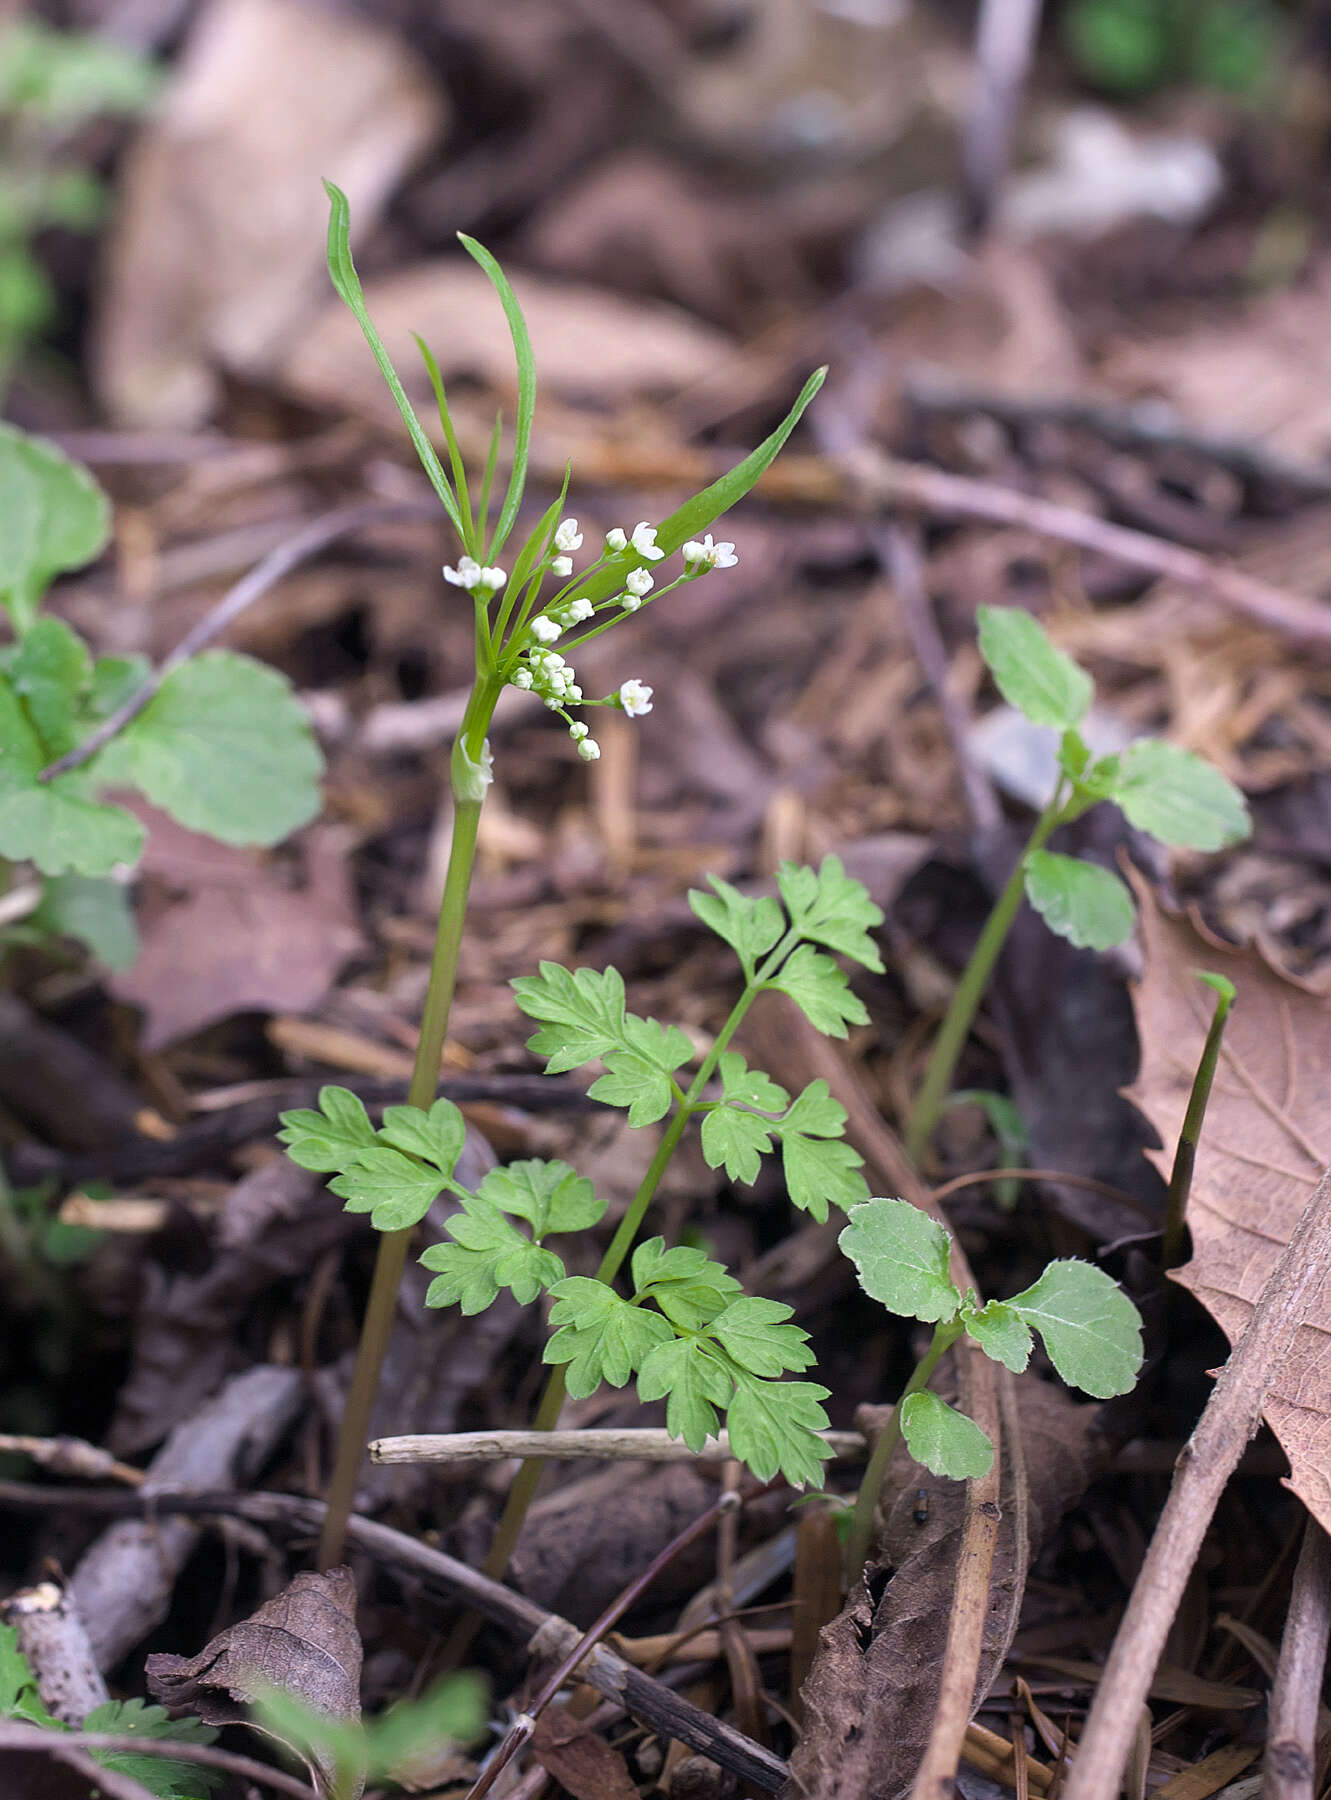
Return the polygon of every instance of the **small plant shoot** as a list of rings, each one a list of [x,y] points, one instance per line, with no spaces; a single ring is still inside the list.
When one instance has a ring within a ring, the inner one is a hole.
[[[537,388],[534,353],[519,301],[499,264],[485,247],[461,233],[458,242],[486,274],[509,326],[517,374],[517,405],[502,496],[494,510],[505,427],[498,416],[483,470],[466,468],[438,361],[418,337],[439,428],[433,442],[370,316],[351,252],[349,204],[341,190],[326,182],[330,205],[327,256],[332,284],[357,321],[457,543],[456,560],[442,566],[445,595],[470,607],[474,624],[474,680],[450,763],[454,830],[408,1107],[440,1121],[435,1136],[413,1140],[399,1119],[375,1132],[345,1093],[326,1089],[321,1109],[287,1118],[288,1148],[308,1166],[336,1174],[333,1189],[384,1231],[330,1490],[319,1564],[338,1561],[411,1229],[445,1190],[460,1203],[446,1243],[427,1252],[432,1302],[481,1311],[505,1287],[527,1304],[549,1291],[558,1317],[546,1357],[557,1365],[536,1416],[539,1429],[556,1424],[567,1370],[578,1392],[626,1382],[676,1331],[654,1285],[623,1296],[613,1287],[668,1159],[693,1114],[720,1109],[731,1115],[707,1133],[708,1156],[754,1176],[762,1153],[779,1141],[801,1203],[814,1212],[861,1197],[854,1155],[840,1143],[841,1113],[820,1097],[772,1100],[776,1085],[749,1086],[732,1060],[721,1095],[703,1101],[726,1041],[688,1078],[693,1046],[680,1030],[628,1013],[616,972],[568,971],[550,964],[517,985],[520,1006],[541,1024],[533,1044],[559,1072],[599,1060],[595,1097],[625,1110],[634,1126],[669,1120],[657,1158],[587,1293],[544,1240],[594,1225],[602,1206],[563,1164],[502,1172],[470,1193],[454,1181],[461,1122],[433,1101],[453,993],[480,813],[493,772],[488,732],[498,699],[508,686],[531,694],[563,722],[584,763],[601,757],[587,714],[609,708],[636,720],[652,711],[652,689],[633,675],[600,697],[586,694],[571,657],[579,648],[672,592],[737,562],[734,543],[714,540],[709,527],[752,488],[783,446],[827,372],[814,372],[782,422],[751,454],[660,521],[613,527],[577,569],[585,534],[567,508],[570,480],[520,535]],[[747,1006],[763,987],[786,990],[824,1030],[840,1035],[865,1013],[825,946],[841,947],[828,932],[856,931],[851,913],[877,917],[867,898],[850,900],[843,875],[787,872],[787,921],[772,902],[748,902],[719,887],[714,902],[742,937]],[[790,1383],[785,1416],[753,1386],[764,1380],[728,1323],[718,1293],[688,1329],[697,1362],[688,1428],[719,1404],[752,1450],[752,1466],[809,1480],[816,1468],[821,1389]],[[528,1463],[517,1480],[487,1568],[501,1574],[540,1467]],[[802,1334],[772,1324],[787,1369],[803,1368]],[[669,576],[660,566],[677,552],[682,566]]]
[[[928,1390],[927,1384],[942,1355],[964,1334],[987,1356],[1017,1374],[1026,1370],[1037,1334],[1055,1370],[1069,1384],[1099,1399],[1131,1391],[1142,1362],[1141,1320],[1136,1307],[1111,1278],[1093,1265],[1075,1259],[1052,1261],[1033,1285],[1011,1299],[979,1305],[974,1291],[963,1294],[949,1275],[951,1239],[946,1227],[901,1199],[871,1198],[853,1208],[838,1243],[855,1266],[862,1289],[896,1315],[933,1325],[933,1339],[912,1375],[876,1445],[858,1495],[847,1553],[847,1569],[853,1580],[867,1557],[879,1492],[896,1443],[902,1437],[912,1457],[938,1476],[972,1480],[989,1472],[994,1448],[976,1424]]]
[[[445,1241],[426,1249],[420,1260],[434,1274],[426,1304],[481,1313],[506,1289],[524,1306],[548,1293],[552,1303],[544,1361],[562,1371],[564,1392],[577,1399],[635,1379],[641,1401],[667,1400],[667,1429],[696,1451],[725,1424],[735,1453],[762,1480],[781,1474],[794,1485],[817,1484],[828,1450],[816,1434],[827,1427],[823,1386],[784,1378],[807,1370],[813,1358],[788,1306],[744,1293],[736,1279],[699,1249],[666,1245],[659,1235],[632,1246],[665,1162],[639,1193],[596,1278],[568,1276],[558,1242],[596,1227],[606,1211],[590,1183],[561,1161],[524,1160],[490,1171],[473,1192],[455,1179],[466,1130],[457,1106],[441,1098],[428,1111],[390,1106],[377,1131],[356,1096],[329,1086],[314,1109],[284,1114],[282,1140],[299,1166],[335,1175],[330,1188],[384,1231],[401,1231],[419,1222],[442,1193],[458,1200]],[[794,1096],[726,1045],[751,1004],[762,991],[785,992],[820,1030],[838,1037],[868,1016],[832,951],[875,970],[883,966],[870,934],[883,915],[834,855],[816,869],[782,865],[776,896],[748,897],[718,878],[689,898],[696,915],[736,951],[746,982],[711,1051],[702,1058],[682,1030],[629,1012],[624,984],[617,970],[567,969],[550,961],[513,984],[519,1007],[538,1024],[527,1047],[545,1059],[548,1074],[599,1065],[588,1092],[641,1127],[669,1120],[664,1141],[672,1151],[689,1120],[698,1119],[704,1160],[746,1186],[757,1181],[764,1159],[778,1154],[790,1201],[820,1222],[867,1199],[860,1157],[843,1139],[846,1112],[819,1079]],[[629,1281],[615,1285],[627,1258]]]
[[[1242,795],[1221,773],[1193,754],[1160,740],[1140,739],[1118,754],[1095,758],[1079,730],[1094,697],[1091,676],[1051,642],[1037,620],[1021,608],[982,606],[977,609],[979,651],[1004,699],[1032,723],[1060,733],[1056,787],[984,928],[941,1027],[908,1124],[905,1147],[917,1163],[923,1155],[943,1107],[967,1035],[996,960],[1023,896],[1054,932],[1079,948],[1107,951],[1130,937],[1136,920],[1131,895],[1120,877],[1103,865],[1045,848],[1053,833],[1103,801],[1117,806],[1131,825],[1173,847],[1213,852],[1239,842],[1251,833],[1250,819]]]
[[[57,765],[142,686],[151,672],[145,658],[94,657],[67,622],[40,611],[51,580],[98,557],[109,536],[109,504],[90,474],[52,444],[0,423],[0,509],[7,527],[0,548],[0,605],[7,612],[14,640],[0,648],[0,871],[27,863],[35,873],[34,910],[5,936],[41,940],[64,936],[80,940],[112,967],[131,963],[138,947],[120,875],[132,870],[142,852],[145,830],[136,815],[104,798],[107,790],[135,789],[186,827],[232,844],[274,844],[319,812],[322,759],[308,722],[285,677],[248,657],[225,650],[206,651],[172,668],[143,708],[100,750],[61,773]]]

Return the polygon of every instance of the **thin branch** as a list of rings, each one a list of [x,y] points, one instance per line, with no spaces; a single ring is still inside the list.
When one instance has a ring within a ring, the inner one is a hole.
[[[1331,645],[1331,608],[1287,592],[1197,552],[1014,489],[891,458],[869,445],[860,445],[839,457],[840,466],[857,486],[865,502],[876,507],[909,505],[935,515],[973,518],[1021,528],[1104,555],[1120,563],[1213,597],[1226,608],[1296,642],[1323,647]]]
[[[1331,1540],[1316,1519],[1309,1515],[1295,1573],[1274,1685],[1271,1693],[1262,1786],[1262,1800],[1313,1800],[1321,1694],[1331,1633]]]
[[[369,525],[423,516],[425,509],[420,503],[368,503],[336,511],[315,520],[267,555],[217,602],[134,692],[81,743],[41,771],[38,779],[44,781],[85,764],[144,709],[170,674],[229,627],[247,609],[299,565],[334,542]]]
[[[1261,1418],[1263,1405],[1313,1301],[1331,1274],[1331,1171],[1322,1176],[1227,1361],[1193,1435],[1180,1454],[1170,1492],[1135,1585],[1078,1746],[1063,1800],[1115,1800],[1155,1671],[1185,1586],[1221,1494]]]
[[[668,1462],[687,1460],[701,1464],[722,1464],[735,1456],[725,1431],[709,1439],[697,1454],[662,1428],[590,1428],[582,1429],[476,1431],[464,1433],[403,1435],[374,1440],[369,1447],[371,1461],[384,1464],[471,1463],[537,1455],[555,1460],[584,1460]],[[866,1440],[856,1431],[827,1431],[818,1434],[839,1462],[864,1460]]]
[[[259,1761],[210,1746],[172,1739],[154,1739],[134,1734],[50,1730],[8,1721],[0,1721],[0,1749],[46,1752],[60,1757],[66,1749],[119,1751],[213,1767],[249,1781],[261,1783],[296,1800],[314,1800],[315,1789]],[[136,1781],[119,1791],[113,1784],[113,1773],[87,1756],[77,1765],[110,1795],[124,1794],[126,1800],[142,1800],[152,1792]]]

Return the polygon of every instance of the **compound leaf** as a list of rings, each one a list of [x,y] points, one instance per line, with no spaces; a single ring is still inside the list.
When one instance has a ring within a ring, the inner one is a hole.
[[[144,1739],[206,1745],[215,1742],[218,1732],[196,1717],[171,1718],[164,1707],[135,1698],[105,1702],[88,1715],[82,1723],[82,1730]],[[128,1776],[161,1800],[193,1800],[226,1779],[222,1771],[157,1755],[121,1750],[94,1750],[89,1753],[101,1766]]]
[[[595,1081],[589,1090],[590,1096],[610,1105],[627,1107],[629,1124],[636,1127],[656,1122],[668,1111],[675,1093],[669,1076],[695,1055],[691,1041],[678,1027],[662,1027],[657,1021],[628,1013],[622,1021],[621,1040],[624,1048],[602,1053],[608,1073]]]
[[[868,1020],[867,1010],[851,990],[846,976],[832,958],[802,943],[794,950],[777,975],[762,985],[784,992],[797,1003],[814,1027],[829,1037],[846,1038],[849,1024],[865,1024]]]
[[[1142,1362],[1141,1318],[1134,1304],[1105,1272],[1086,1262],[1071,1259],[1051,1262],[1034,1285],[1005,1303],[1008,1309],[1039,1333],[1055,1369],[1066,1382],[1099,1399],[1131,1391]]]
[[[444,1187],[443,1179],[436,1169],[422,1166],[415,1158],[390,1148],[377,1145],[355,1152],[329,1186],[330,1190],[344,1200],[346,1212],[369,1213],[376,1229],[393,1232],[413,1225],[423,1218]]]
[[[287,1156],[301,1168],[326,1173],[344,1170],[356,1154],[375,1145],[375,1132],[363,1104],[355,1094],[340,1086],[325,1085],[318,1094],[318,1110],[298,1109],[280,1114],[281,1129],[277,1135],[285,1147]]]
[[[727,1411],[727,1424],[732,1450],[761,1480],[769,1480],[780,1472],[791,1486],[822,1485],[822,1463],[832,1454],[829,1446],[815,1434],[829,1427],[821,1402],[828,1397],[828,1390],[816,1383],[766,1381],[742,1369],[735,1372],[736,1389]]]
[[[762,1071],[749,1069],[744,1057],[737,1052],[727,1051],[722,1054],[717,1064],[724,1097],[729,1102],[753,1108],[760,1112],[777,1113],[791,1104],[788,1092]]]
[[[1131,824],[1168,844],[1210,852],[1246,839],[1251,833],[1251,822],[1243,795],[1213,766],[1191,753],[1161,740],[1136,741],[1123,752],[1112,796]]]
[[[872,900],[862,883],[846,874],[840,858],[828,854],[817,871],[787,861],[781,865],[776,878],[793,926],[800,936],[848,956],[877,973],[884,967],[878,950],[867,931],[883,924],[884,913]]]
[[[667,1429],[673,1437],[681,1438],[695,1454],[702,1450],[708,1438],[718,1433],[719,1423],[716,1408],[727,1405],[734,1387],[734,1379],[701,1339],[679,1336],[656,1346],[645,1356],[639,1370],[637,1384],[639,1399],[645,1404],[663,1397],[667,1398]]]
[[[794,1205],[821,1223],[828,1218],[829,1204],[848,1212],[868,1197],[867,1183],[860,1171],[864,1158],[843,1140],[807,1137],[786,1128],[780,1132],[783,1168],[789,1198]]]
[[[917,1208],[899,1199],[876,1197],[852,1209],[848,1226],[839,1235],[839,1246],[857,1267],[861,1287],[895,1314],[934,1323],[951,1318],[963,1300],[948,1274],[950,1238],[945,1228]]]
[[[520,977],[511,982],[520,1011],[542,1022],[542,1027],[528,1042],[527,1048],[548,1058],[547,1073],[563,1073],[597,1059],[622,1044],[625,1013],[624,985],[617,971],[611,967],[601,972],[586,968],[570,971],[555,962],[542,960],[537,976]]]
[[[143,711],[132,720],[93,764],[101,784],[131,783],[183,825],[231,844],[273,844],[317,815],[322,802],[318,782],[324,763],[307,719],[284,676],[253,659],[222,649],[203,653],[169,673]]]
[[[1087,711],[1094,693],[1091,678],[1074,660],[1056,648],[1033,616],[1022,608],[981,606],[977,610],[979,650],[1004,698],[1035,724],[1067,731],[1077,725]]]
[[[748,981],[752,981],[758,961],[780,940],[784,927],[780,906],[772,896],[747,897],[719,877],[709,874],[707,878],[715,893],[710,894],[697,890],[688,890],[689,905],[700,920],[735,950]]]
[[[505,1212],[528,1220],[538,1242],[548,1234],[581,1231],[599,1222],[607,1207],[596,1195],[592,1183],[560,1160],[524,1159],[488,1171],[477,1192]]]
[[[390,1106],[385,1109],[378,1139],[380,1143],[423,1159],[446,1176],[451,1176],[465,1143],[466,1123],[457,1106],[446,1098],[439,1098],[426,1113],[411,1105]]]
[[[608,1284],[588,1278],[572,1277],[556,1283],[551,1290],[555,1300],[550,1322],[559,1327],[546,1345],[543,1360],[550,1364],[567,1364],[566,1388],[573,1398],[589,1397],[603,1382],[622,1388],[652,1349],[674,1336],[668,1323],[659,1313],[646,1311],[621,1298]]]
[[[1037,850],[1028,855],[1025,874],[1025,889],[1028,900],[1053,931],[1077,947],[1105,950],[1127,939],[1134,929],[1135,915],[1131,896],[1122,881],[1109,870],[1078,858]]]
[[[934,1474],[959,1480],[980,1478],[988,1473],[993,1461],[993,1446],[987,1436],[972,1420],[955,1410],[930,1391],[922,1390],[907,1396],[902,1402],[900,1414],[902,1433],[911,1455]]]

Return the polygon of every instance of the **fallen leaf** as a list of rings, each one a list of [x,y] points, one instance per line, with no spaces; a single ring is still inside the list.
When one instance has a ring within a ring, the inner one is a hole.
[[[576,1800],[637,1800],[638,1791],[622,1755],[563,1708],[551,1707],[538,1718],[531,1749],[538,1762]]]
[[[221,845],[184,829],[162,815],[153,813],[142,870],[150,891],[141,916],[143,948],[137,963],[111,980],[116,997],[144,1009],[143,1047],[153,1051],[240,1011],[304,1013],[316,1007],[343,963],[361,947],[343,839],[328,830],[313,829],[301,840],[308,883],[296,890],[283,878],[282,864],[267,853]]]
[[[887,1477],[895,1496],[877,1554],[895,1570],[876,1609],[861,1582],[838,1617],[823,1629],[814,1667],[802,1690],[805,1731],[792,1756],[786,1800],[894,1800],[909,1788],[925,1748],[935,1710],[964,1518],[965,1485],[929,1477],[899,1444]],[[1111,1443],[1095,1430],[1099,1409],[1074,1402],[1063,1390],[1030,1376],[1015,1382],[1029,1484],[1028,1556],[1033,1559],[1065,1510],[1077,1501],[1108,1459]],[[977,1693],[984,1694],[1005,1657],[1017,1622],[1024,1579],[1014,1500],[1005,1463],[1000,1532],[994,1564]],[[931,1499],[926,1523],[916,1522],[917,1496],[922,1483]],[[864,1409],[858,1417],[882,1427],[889,1408]]]
[[[1200,968],[1226,976],[1237,989],[1197,1155],[1187,1213],[1193,1259],[1174,1275],[1200,1300],[1234,1344],[1247,1324],[1256,1298],[1283,1250],[1331,1151],[1331,1006],[1315,988],[1282,975],[1257,952],[1222,945],[1192,919],[1163,914],[1142,881],[1136,880],[1140,926],[1146,957],[1145,973],[1133,992],[1141,1050],[1140,1073],[1127,1093],[1159,1133],[1164,1149],[1147,1154],[1167,1174],[1213,1009],[1214,995],[1195,975]],[[1291,1462],[1290,1486],[1324,1527],[1331,1530],[1331,1363],[1326,1354],[1331,1328],[1331,1295],[1322,1295],[1272,1385],[1264,1414]]]
[[[119,215],[112,232],[95,335],[95,375],[103,402],[123,424],[184,428],[203,422],[218,395],[216,360],[253,375],[267,369],[324,294],[325,215],[319,178],[326,177],[347,189],[359,234],[368,227],[403,173],[438,134],[443,120],[443,98],[391,31],[345,11],[286,0],[212,0],[201,11],[160,108],[125,158],[119,181]]]
[[[189,1706],[208,1723],[217,1725],[249,1719],[248,1705],[266,1690],[276,1689],[314,1711],[339,1721],[360,1721],[359,1689],[362,1649],[355,1623],[356,1589],[350,1570],[341,1565],[324,1573],[302,1572],[252,1616],[217,1635],[196,1658],[154,1653],[145,1660],[148,1685],[155,1699],[168,1706]],[[331,1777],[331,1766],[321,1771]]]

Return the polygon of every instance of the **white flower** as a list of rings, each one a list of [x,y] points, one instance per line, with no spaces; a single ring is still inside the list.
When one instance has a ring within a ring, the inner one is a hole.
[[[682,552],[685,563],[691,567],[696,564],[699,572],[717,568],[726,568],[736,566],[735,543],[726,541],[715,545],[709,532],[701,543],[693,539],[683,545]]]
[[[606,535],[606,544],[609,550],[616,552],[623,551],[627,546],[627,536],[622,528],[612,528]]]
[[[654,579],[646,569],[639,569],[629,573],[625,579],[625,586],[630,594],[640,599],[650,592],[654,585]]]
[[[522,690],[531,690],[533,686],[533,674],[530,668],[519,667],[514,673],[511,679],[512,685]]]
[[[480,569],[477,584],[494,592],[503,586],[508,578],[506,572],[501,568],[491,566]]]
[[[624,682],[619,689],[619,703],[626,715],[631,718],[645,715],[652,710],[652,687],[643,684],[640,680],[634,678]]]
[[[552,618],[542,615],[534,618],[531,622],[531,630],[533,637],[543,644],[553,644],[559,637],[561,633],[561,627]]]
[[[561,552],[570,552],[579,548],[583,542],[583,536],[578,530],[578,520],[571,517],[562,521],[556,531],[553,542],[556,549]]]
[[[630,540],[631,546],[640,556],[649,561],[661,560],[666,553],[656,546],[657,528],[642,520],[635,527]]]
[[[569,734],[577,743],[587,737],[590,729],[584,721],[576,721],[569,726]]]
[[[583,691],[581,687],[575,683],[570,683],[566,689],[566,699],[571,703],[575,704],[581,702],[583,698]]]
[[[470,556],[464,555],[456,568],[445,565],[442,571],[445,580],[451,584],[471,590],[478,585],[484,572],[478,562]]]
[[[578,753],[583,760],[589,762],[600,759],[600,747],[594,739],[587,737],[578,742]]]
[[[573,564],[571,556],[561,555],[553,558],[550,565],[551,573],[558,579],[566,579],[573,573]]]
[[[634,613],[642,606],[641,598],[631,594],[621,597],[620,604],[623,610],[628,613]]]
[[[593,617],[595,609],[593,603],[587,597],[579,597],[570,602],[563,610],[563,616],[567,624],[571,626],[589,619]]]

